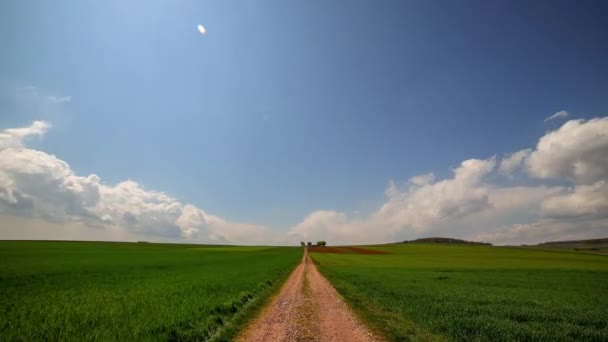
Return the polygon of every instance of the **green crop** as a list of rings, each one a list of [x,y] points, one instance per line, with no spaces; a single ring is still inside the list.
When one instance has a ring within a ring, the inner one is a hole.
[[[509,340],[573,340],[608,341],[608,257],[569,252],[478,246],[468,246],[407,244],[390,246],[371,246],[366,248],[386,251],[394,254],[375,255],[315,253],[311,255],[322,271],[363,318],[369,321],[374,328],[391,340],[473,340],[486,341]]]
[[[159,340],[206,340],[212,337],[221,340],[235,331],[229,324],[244,313],[255,309],[286,276],[301,259],[302,250],[297,248],[252,247],[211,247],[188,245],[81,242],[6,242],[0,242],[0,341],[23,340],[50,341],[79,340],[120,340],[124,341]]]

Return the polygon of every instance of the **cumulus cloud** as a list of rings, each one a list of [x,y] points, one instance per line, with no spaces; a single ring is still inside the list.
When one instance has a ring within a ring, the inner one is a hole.
[[[469,238],[498,243],[540,242],[552,239],[595,237],[608,234],[608,184],[608,117],[589,120],[571,120],[558,129],[541,137],[535,149],[529,148],[505,155],[496,168],[497,158],[464,160],[454,171],[452,177],[436,181],[433,173],[411,177],[406,188],[401,190],[392,180],[385,192],[387,200],[379,209],[366,218],[353,220],[343,213],[328,211],[321,211],[311,214],[292,230],[302,237],[326,236],[334,241],[361,243],[397,241],[404,238],[428,235],[442,235]],[[525,179],[526,185],[506,187],[491,181],[494,172],[509,176],[521,169],[533,179]],[[551,185],[543,185],[542,180],[552,180]]]
[[[524,163],[530,176],[543,180],[556,180],[570,183],[542,200],[537,219],[532,222],[511,225],[489,232],[480,233],[476,238],[507,244],[534,243],[549,240],[583,239],[587,238],[604,237],[608,232],[608,117],[587,120],[570,120],[554,131],[549,132],[539,139],[537,146],[525,159]]]
[[[532,223],[516,224],[499,229],[495,231],[482,233],[472,238],[479,241],[491,241],[496,244],[507,245],[534,244],[550,241],[592,239],[606,236],[608,224],[608,220],[597,220],[582,222],[577,222],[563,221],[548,219],[542,219]]]
[[[0,131],[0,214],[24,217],[56,223],[66,223],[77,224],[104,229],[119,229],[136,236],[142,234],[177,239],[190,239],[203,242],[238,242],[245,243],[273,241],[267,228],[254,225],[233,223],[212,215],[192,205],[184,205],[174,198],[161,192],[147,190],[136,182],[128,180],[114,185],[103,184],[98,175],[78,176],[67,163],[50,154],[24,147],[25,140],[30,136],[43,134],[50,127],[46,122],[37,121],[26,127]]]
[[[522,220],[540,211],[542,201],[561,191],[561,187],[532,186],[498,187],[484,180],[495,170],[496,161],[494,157],[484,160],[473,159],[465,161],[453,171],[453,176],[444,180],[434,181],[429,179],[428,175],[422,175],[427,182],[410,182],[406,189],[398,189],[394,182],[389,183],[386,202],[377,210],[368,217],[361,219],[354,219],[343,213],[332,211],[318,211],[309,215],[291,231],[297,237],[304,240],[322,236],[335,243],[377,243],[403,240],[432,234],[468,238],[488,229],[497,229],[506,222]]]
[[[426,174],[418,175],[411,178],[409,180],[410,183],[417,186],[423,186],[431,183],[434,181],[435,177],[433,173],[428,173]]]
[[[346,214],[339,212],[327,210],[319,210],[310,214],[290,230],[289,235],[294,241],[316,241],[315,238],[322,237],[333,244],[361,243],[372,237],[364,231],[366,227],[357,227],[357,222],[349,219]]]
[[[469,159],[462,161],[449,177],[437,180],[433,173],[417,175],[402,183],[390,181],[386,189],[384,202],[367,216],[356,215],[330,210],[315,210],[286,231],[275,231],[267,227],[246,223],[236,223],[209,213],[191,204],[184,204],[167,194],[147,189],[136,182],[129,180],[113,185],[104,183],[98,175],[78,176],[67,163],[50,154],[28,148],[26,142],[29,137],[43,135],[51,126],[39,120],[26,127],[0,131],[0,217],[26,218],[37,224],[27,232],[40,231],[41,222],[49,222],[49,229],[84,227],[97,239],[103,231],[111,239],[122,236],[137,237],[145,236],[152,240],[253,244],[292,244],[302,241],[326,240],[333,244],[374,243],[389,242],[431,235],[476,239],[496,243],[529,243],[570,238],[598,237],[608,232],[608,117],[589,120],[572,120],[541,137],[535,147],[507,154],[503,158]],[[520,169],[522,183],[508,186],[500,182],[500,175],[511,175]]]
[[[488,194],[487,188],[481,185],[482,178],[495,168],[495,157],[487,160],[470,159],[462,162],[460,166],[454,170],[454,178],[432,183],[431,178],[424,175],[412,178],[411,185],[407,190],[394,192],[375,215],[374,219],[380,221],[394,229],[405,227],[410,230],[420,232],[439,221],[466,216],[489,207]]]
[[[608,218],[608,181],[602,180],[590,185],[581,185],[574,187],[571,191],[550,197],[543,202],[542,211],[542,216],[548,218],[566,220],[574,219],[578,220],[604,218]],[[606,228],[608,234],[608,225]]]
[[[563,110],[558,112],[548,117],[544,120],[546,122],[557,119],[569,117],[569,113],[567,111]]]
[[[500,164],[499,170],[503,174],[509,176],[513,174],[517,170],[521,167],[526,158],[530,155],[532,149],[528,148],[528,149],[521,150],[510,154],[505,155]]]
[[[562,125],[559,129],[548,133],[540,139],[535,149],[527,159],[527,167],[531,176],[544,179],[566,179],[578,184],[591,184],[600,180],[608,179],[608,117],[588,120],[571,120]]]

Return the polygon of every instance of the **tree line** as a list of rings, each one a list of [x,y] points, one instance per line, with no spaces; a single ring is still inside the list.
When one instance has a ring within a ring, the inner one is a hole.
[[[311,247],[315,246],[322,247],[326,246],[327,244],[327,242],[325,241],[317,241],[317,242],[314,246],[311,241],[309,241],[306,243],[303,241],[301,241],[301,246],[304,247],[306,246]]]

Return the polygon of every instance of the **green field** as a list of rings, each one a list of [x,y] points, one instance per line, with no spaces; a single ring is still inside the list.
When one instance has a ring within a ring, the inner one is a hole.
[[[45,341],[88,340],[120,340],[124,341],[159,340],[198,340],[230,338],[247,318],[283,280],[301,259],[303,250],[296,248],[242,247],[210,247],[191,245],[77,242],[15,242],[0,242],[0,341],[27,340]]]
[[[391,340],[479,340],[483,341],[504,340],[571,340],[608,341],[608,257],[565,251],[545,251],[511,248],[430,244],[404,244],[366,247],[393,253],[380,255],[312,253],[312,258],[339,291],[371,326]]]

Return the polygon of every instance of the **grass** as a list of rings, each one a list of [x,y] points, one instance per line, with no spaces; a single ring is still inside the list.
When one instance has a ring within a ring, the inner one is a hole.
[[[394,254],[374,255],[312,253],[312,258],[337,289],[363,318],[370,322],[371,326],[389,339],[395,341],[420,340],[468,340],[483,341],[506,340],[571,340],[608,341],[608,257],[582,253],[479,246],[461,246],[433,244],[406,244],[386,246],[370,246],[365,248],[387,251]]]
[[[171,340],[178,341],[201,340],[230,340],[248,318],[283,280],[301,259],[302,250],[298,248],[254,247],[209,247],[188,245],[75,242],[0,241],[0,340],[46,340],[50,341],[89,340]]]

